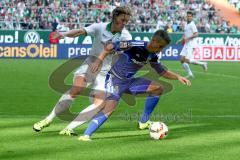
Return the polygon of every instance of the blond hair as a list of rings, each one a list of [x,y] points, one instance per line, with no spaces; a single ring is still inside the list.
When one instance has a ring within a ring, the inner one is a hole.
[[[112,12],[112,20],[113,20],[120,15],[123,14],[131,16],[131,11],[129,7],[125,6],[120,6],[122,7],[116,7]]]

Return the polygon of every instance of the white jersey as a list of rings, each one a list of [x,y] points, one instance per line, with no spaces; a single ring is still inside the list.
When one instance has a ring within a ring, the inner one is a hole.
[[[108,41],[110,41],[110,40],[114,42],[115,41],[132,40],[132,37],[130,33],[125,29],[124,28],[120,34],[120,32],[118,33],[113,34],[111,31],[110,33],[111,23],[95,23],[85,28],[84,28],[87,33],[87,35],[94,37],[94,39],[90,53],[91,56],[96,56],[96,57],[102,52],[104,48],[104,44]],[[102,70],[106,70],[108,71],[110,69],[112,60],[112,55],[108,55],[105,59],[103,63],[101,71]]]
[[[191,22],[185,25],[184,32],[184,36],[185,38],[189,38],[189,37],[193,36],[194,33],[198,32],[197,28],[194,22],[192,20]],[[197,46],[196,45],[195,38],[194,38],[190,40],[185,44],[187,45],[191,45],[193,47]]]
[[[88,84],[92,83],[92,89],[97,90],[105,91],[105,82],[106,76],[108,72],[111,68],[112,59],[112,55],[108,55],[104,60],[102,66],[102,67],[99,73],[92,73],[89,69],[89,63],[91,63],[91,56],[95,56],[98,57],[98,55],[102,52],[104,48],[104,44],[108,41],[121,41],[132,40],[132,37],[130,33],[125,29],[123,29],[121,33],[116,33],[114,34],[110,32],[111,24],[112,23],[95,23],[85,28],[84,28],[87,34],[93,37],[94,39],[90,53],[90,58],[87,58],[83,64],[78,68],[74,74],[76,76],[81,76],[85,77],[86,81]]]
[[[194,39],[190,39],[188,42],[187,41],[184,45],[182,50],[180,54],[182,56],[184,56],[188,59],[193,59],[193,52],[195,47],[197,46],[195,38],[193,38]],[[191,22],[185,25],[184,33],[184,37],[187,38],[192,37],[194,33],[198,32],[197,28],[193,21],[191,21]]]

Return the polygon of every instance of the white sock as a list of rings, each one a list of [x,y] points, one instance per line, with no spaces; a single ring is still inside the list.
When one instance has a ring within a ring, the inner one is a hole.
[[[184,62],[182,65],[185,70],[188,74],[189,75],[193,75],[193,74],[189,66],[189,64]]]
[[[193,59],[191,59],[188,61],[192,64],[200,65],[202,66],[206,63],[204,62],[198,61]]]
[[[56,112],[55,114],[54,108],[51,113],[46,117],[47,121],[52,122],[55,117],[56,117]]]
[[[47,121],[52,122],[55,117],[64,111],[69,108],[74,99],[75,98],[72,98],[67,92],[65,95],[64,93],[57,103],[50,114],[46,117]]]
[[[100,111],[101,107],[94,105],[96,104],[92,104],[86,108],[78,114],[78,116],[65,128],[72,130],[81,125],[90,120]]]

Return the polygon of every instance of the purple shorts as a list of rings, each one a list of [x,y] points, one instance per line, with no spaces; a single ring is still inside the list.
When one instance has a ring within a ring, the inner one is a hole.
[[[127,93],[135,95],[137,94],[146,93],[149,86],[152,81],[142,78],[121,79],[120,79],[110,74],[108,74],[106,78],[106,84],[105,86],[108,93],[109,93],[107,97],[108,100],[114,100],[118,101],[123,93]]]

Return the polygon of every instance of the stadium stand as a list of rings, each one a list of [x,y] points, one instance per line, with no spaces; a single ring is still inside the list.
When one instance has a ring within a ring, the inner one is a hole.
[[[234,6],[240,13],[240,1],[238,0],[228,0],[231,5]]]
[[[230,26],[229,22],[221,17],[209,1],[201,0],[13,0],[2,0],[0,3],[0,29],[13,29],[17,30],[26,29],[30,29],[51,30],[53,26],[59,30],[63,31],[88,25],[95,22],[105,22],[111,19],[110,13],[115,6],[126,5],[130,6],[133,12],[133,16],[130,23],[128,24],[128,28],[130,31],[153,32],[157,29],[165,29],[169,32],[182,32],[187,10],[192,10],[195,14],[195,21],[199,31],[203,33],[238,33],[236,26]]]
[[[215,7],[215,8],[218,12],[221,17],[223,17],[223,19],[227,19],[230,27],[231,26],[232,26],[230,32],[231,33],[236,33],[237,29],[240,28],[240,15],[238,11],[236,9],[233,4],[230,4],[234,2],[234,1],[222,0],[214,1],[216,0],[209,0]],[[224,31],[221,31],[221,27],[220,30],[220,32],[222,32]]]

